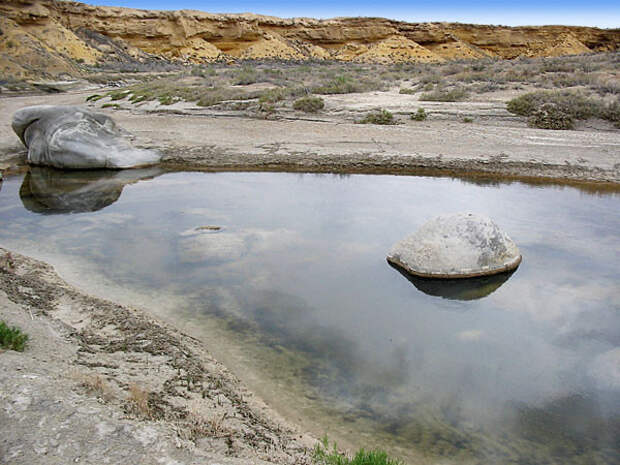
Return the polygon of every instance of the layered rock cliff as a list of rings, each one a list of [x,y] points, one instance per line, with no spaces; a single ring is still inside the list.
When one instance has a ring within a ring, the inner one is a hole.
[[[503,58],[555,56],[617,50],[620,43],[620,29],[559,26],[519,27],[468,25],[455,23],[409,23],[380,18],[340,18],[325,20],[302,18],[285,19],[251,14],[214,14],[197,11],[155,11],[93,6],[75,2],[50,0],[4,0],[0,5],[0,69],[3,76],[26,77],[35,74],[59,75],[79,73],[78,63],[94,64],[100,61],[140,61],[160,59],[199,63],[222,59],[334,60],[389,63],[402,62],[436,62],[453,59]]]

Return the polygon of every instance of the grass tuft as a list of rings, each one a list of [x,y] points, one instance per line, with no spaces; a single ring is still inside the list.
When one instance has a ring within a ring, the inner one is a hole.
[[[314,464],[319,465],[403,465],[402,461],[396,459],[390,458],[386,452],[381,450],[375,450],[367,451],[362,448],[352,457],[348,457],[346,454],[338,452],[336,443],[331,444],[331,451],[328,439],[326,435],[315,448],[312,457]]]
[[[135,383],[131,383],[129,386],[129,393],[128,400],[134,411],[138,413],[147,418],[151,417],[151,409],[149,405],[149,392],[141,387]]]
[[[7,350],[12,350],[22,352],[24,351],[26,344],[28,340],[28,335],[23,333],[19,328],[15,327],[9,327],[4,321],[0,321],[0,348]]]
[[[90,101],[95,102],[99,100],[104,97],[105,97],[105,95],[99,94],[92,94],[86,98],[87,103],[88,102]]]

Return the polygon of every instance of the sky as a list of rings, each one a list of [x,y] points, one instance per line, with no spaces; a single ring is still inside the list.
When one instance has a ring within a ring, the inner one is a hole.
[[[210,1],[188,0],[82,0],[83,2],[96,5],[119,6],[134,8],[167,10],[192,9],[215,13],[237,13],[246,12],[283,17],[300,17],[329,18],[341,16],[374,16],[413,22],[442,21],[482,24],[507,25],[545,25],[552,24],[594,26],[606,28],[620,28],[620,1],[616,0],[524,0],[512,2],[489,0],[470,0],[466,2],[458,2],[454,0],[433,1],[429,0],[414,1],[408,0],[398,0],[383,2],[375,0],[300,0],[296,1],[284,0],[238,0],[232,1],[218,0]]]

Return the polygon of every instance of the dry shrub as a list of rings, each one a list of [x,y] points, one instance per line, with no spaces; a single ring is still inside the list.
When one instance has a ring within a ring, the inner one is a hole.
[[[294,102],[293,107],[296,111],[297,110],[309,113],[315,113],[319,111],[324,108],[324,102],[322,98],[313,96],[309,96],[298,99]]]
[[[544,103],[541,107],[534,111],[528,120],[528,126],[537,128],[561,130],[572,129],[574,126],[574,121],[571,115],[565,112],[563,109],[552,103]]]
[[[437,89],[431,92],[423,93],[419,98],[420,101],[430,101],[449,102],[453,102],[466,100],[469,96],[468,92],[462,87],[458,87],[450,90],[444,89]]]
[[[115,398],[112,389],[102,376],[98,374],[88,374],[78,373],[74,376],[79,380],[81,386],[85,388],[89,393],[94,394],[98,397],[106,401],[110,401]]]
[[[228,415],[225,413],[220,416],[214,416],[210,418],[206,418],[193,412],[190,412],[186,419],[185,425],[187,428],[188,439],[195,440],[202,437],[219,438],[224,438],[228,437],[232,434],[231,430],[223,425]]]
[[[147,417],[151,417],[151,410],[148,403],[149,393],[148,391],[142,388],[135,383],[131,383],[129,386],[129,393],[128,400],[137,412]]]
[[[0,270],[2,270],[8,272],[14,272],[16,267],[15,261],[11,253],[7,252],[1,256],[0,257]]]

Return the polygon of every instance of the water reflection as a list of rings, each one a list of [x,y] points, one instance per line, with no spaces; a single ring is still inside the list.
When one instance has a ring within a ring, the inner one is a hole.
[[[25,176],[19,192],[20,197],[25,208],[32,212],[46,214],[54,214],[92,212],[100,210],[112,204],[118,200],[125,185],[143,180],[150,179],[162,174],[162,169],[155,167],[140,169],[114,170],[61,170],[45,167],[32,167]]]
[[[453,300],[461,300],[466,301],[480,299],[493,293],[508,280],[514,271],[487,276],[474,278],[460,279],[441,279],[423,278],[412,275],[405,270],[388,261],[388,264],[395,269],[414,285],[417,289],[426,294]]]
[[[226,336],[215,349],[225,354],[229,346],[239,348],[245,357],[235,367],[242,376],[246,367],[259,371],[273,396],[271,402],[310,408],[303,394],[330,405],[325,424],[351,432],[353,438],[376,438],[382,447],[393,445],[443,458],[431,462],[472,464],[539,463],[560,464],[613,463],[619,429],[620,357],[620,296],[618,262],[620,220],[617,195],[589,195],[571,188],[530,187],[517,183],[498,186],[476,185],[448,179],[377,176],[311,176],[277,173],[174,173],[126,187],[116,202],[103,211],[73,215],[33,215],[25,212],[18,194],[21,178],[6,178],[0,198],[0,243],[34,256],[44,246],[72,264],[87,262],[96,289],[105,280],[116,284],[98,294],[116,296],[128,287],[169,304],[165,316],[181,324],[215,320]],[[448,284],[417,280],[408,282],[384,264],[385,250],[432,215],[475,208],[505,225],[529,259],[516,273]],[[22,190],[33,190],[30,176]],[[91,185],[83,180],[74,191]],[[205,342],[213,335],[205,330]]]

